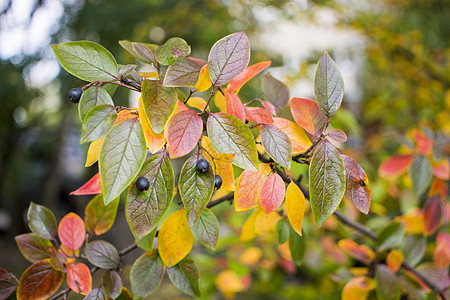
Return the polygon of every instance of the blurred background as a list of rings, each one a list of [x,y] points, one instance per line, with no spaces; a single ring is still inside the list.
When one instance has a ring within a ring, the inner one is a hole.
[[[28,231],[25,214],[30,201],[50,207],[59,219],[70,210],[82,215],[89,197],[69,197],[69,192],[77,188],[97,172],[96,167],[84,168],[87,146],[79,144],[81,129],[76,106],[67,101],[67,90],[85,85],[59,66],[49,44],[78,40],[90,40],[100,43],[113,53],[120,64],[136,62],[117,42],[123,39],[161,44],[171,37],[182,37],[192,46],[192,56],[205,59],[213,43],[229,33],[244,30],[250,38],[252,49],[251,63],[272,59],[271,74],[289,86],[291,97],[314,98],[312,81],[317,61],[323,51],[328,51],[335,60],[343,75],[346,88],[343,107],[333,118],[333,127],[345,130],[349,138],[344,150],[358,160],[368,173],[372,186],[374,208],[404,212],[412,203],[405,201],[413,195],[390,190],[391,186],[377,178],[377,168],[384,158],[412,147],[410,138],[412,128],[420,128],[435,136],[440,145],[436,155],[443,157],[449,153],[448,141],[450,134],[450,0],[295,0],[136,0],[130,1],[105,0],[0,0],[0,266],[16,274],[21,274],[28,264],[21,256],[14,242],[14,236]],[[340,286],[338,279],[322,275],[336,272],[340,255],[323,261],[319,255],[311,253],[304,269],[290,274],[287,269],[270,263],[277,249],[263,248],[265,264],[253,270],[244,263],[230,266],[240,275],[254,274],[246,293],[239,294],[237,298],[274,299],[303,297],[307,299],[336,299],[340,296],[334,290]],[[214,287],[214,274],[231,261],[238,248],[240,227],[246,215],[234,216],[231,208],[225,204],[216,211],[229,225],[221,229],[221,241],[225,246],[216,253],[223,260],[212,260],[211,254],[201,250],[196,254],[202,275],[202,288],[210,297],[220,299]],[[119,249],[131,242],[133,237],[125,225],[123,213],[118,215],[115,233],[107,236]],[[260,80],[254,79],[242,90],[241,97],[245,102],[262,94]],[[119,88],[114,97],[115,105],[128,105],[137,96]],[[178,297],[177,291],[170,284],[161,288],[166,298]],[[317,241],[308,246],[312,252],[324,247],[327,242]]]

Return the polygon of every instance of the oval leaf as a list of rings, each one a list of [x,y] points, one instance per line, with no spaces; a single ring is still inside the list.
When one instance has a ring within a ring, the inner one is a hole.
[[[152,128],[145,114],[144,108],[143,107],[142,98],[140,98],[138,102],[138,104],[139,118],[144,132],[146,143],[148,148],[151,153],[155,153],[159,151],[166,143],[166,139],[164,135],[164,131],[158,134],[155,133]]]
[[[199,280],[199,273],[197,268],[193,260],[189,258],[185,258],[176,265],[166,270],[172,283],[182,292],[191,296],[195,296],[200,297]]]
[[[139,191],[134,183],[130,185],[127,191],[126,214],[129,225],[136,239],[139,240],[150,233],[157,225],[169,207],[173,197],[174,187],[174,176],[172,167],[169,160],[164,152],[150,158],[144,165],[139,174],[149,180],[149,189],[143,192]]]
[[[102,193],[102,189],[100,179],[100,175],[101,174],[97,173],[82,186],[76,190],[71,192],[70,195],[89,195],[98,194]]]
[[[106,300],[107,298],[107,296],[104,289],[102,288],[97,288],[93,289],[88,293],[84,299],[85,300]]]
[[[286,85],[282,82],[273,77],[269,72],[268,74],[264,75],[262,79],[262,87],[266,100],[275,106],[276,110],[278,111],[284,107],[285,107],[288,102],[289,98],[289,91]]]
[[[96,106],[89,111],[84,120],[82,129],[81,142],[82,143],[94,141],[100,139],[110,131],[117,117],[117,112],[114,106],[104,104]]]
[[[169,66],[166,72],[164,79],[164,86],[171,87],[194,87],[196,84],[199,78],[200,71],[205,64],[206,63],[196,59],[187,58],[183,57],[179,57],[174,63]]]
[[[58,231],[58,235],[61,242],[67,249],[74,251],[78,250],[83,244],[85,239],[86,233],[85,225],[82,219],[76,214],[71,212],[62,218],[59,224]]]
[[[120,260],[119,255],[115,247],[111,244],[105,241],[97,240],[92,242],[88,243],[85,249],[85,253],[88,260],[94,265],[101,268],[106,269],[113,269],[118,267]]]
[[[42,260],[50,258],[56,251],[52,244],[49,240],[44,239],[33,233],[28,233],[26,234],[22,234],[15,237],[15,240],[18,246],[20,251],[25,258],[29,261],[33,263]]]
[[[138,258],[134,263],[131,269],[130,274],[130,282],[134,297],[133,299],[140,299],[146,297],[155,291],[159,286],[162,280],[164,273],[164,267],[163,263],[158,255],[156,251],[153,253],[145,253]]]
[[[290,169],[291,164],[292,150],[292,143],[287,134],[283,132],[274,125],[264,124],[261,130],[261,141],[264,148],[269,155],[275,162],[288,169]]]
[[[112,98],[104,88],[98,85],[94,85],[96,86],[92,86],[85,90],[83,92],[78,105],[79,116],[82,123],[83,123],[86,115],[93,107],[104,104],[110,105],[114,105]]]
[[[256,146],[253,135],[248,127],[240,120],[236,117],[226,113],[214,113],[209,116],[207,123],[207,129],[211,144],[218,153],[229,153],[236,154],[233,164],[241,168],[256,171],[258,166],[258,158]]]
[[[87,295],[91,291],[92,285],[92,279],[90,271],[88,267],[83,263],[69,263],[67,265],[68,273],[67,278],[67,282],[70,288],[75,292],[80,294]]]
[[[339,143],[345,143],[347,140],[347,136],[344,131],[336,129],[334,129],[327,133],[327,136],[335,141]]]
[[[243,32],[236,32],[225,37],[216,42],[211,49],[208,57],[209,73],[213,86],[220,86],[225,84],[245,70],[250,60],[250,44],[247,35]]]
[[[103,275],[102,282],[106,293],[110,298],[115,299],[119,296],[122,291],[123,283],[122,285],[122,280],[120,275],[117,271],[113,270],[109,270]]]
[[[87,231],[91,234],[100,235],[106,232],[110,229],[113,224],[116,217],[118,207],[120,198],[114,200],[105,206],[104,201],[102,195],[96,195],[87,205],[85,211],[85,222]]]
[[[194,155],[185,162],[181,171],[178,185],[181,198],[185,207],[189,224],[194,224],[200,216],[210,199],[214,188],[214,172],[211,166],[207,172],[203,174],[197,171],[196,168],[197,161],[205,157],[198,155]]]
[[[183,110],[172,117],[167,127],[167,139],[169,150],[169,155],[171,159],[177,158],[186,155],[194,149],[198,142],[202,134],[203,128],[203,123],[201,118],[197,114],[197,113],[191,110]]]
[[[424,208],[424,233],[427,235],[434,233],[439,227],[441,223],[442,217],[443,208],[443,204],[439,196],[434,196],[427,199]]]
[[[275,211],[280,206],[284,199],[285,195],[285,186],[283,181],[279,174],[273,173],[265,180],[262,186],[260,196],[260,200],[261,206],[266,214]]]
[[[20,278],[17,290],[17,300],[25,300],[32,299],[34,300],[47,299],[57,291],[62,283],[64,278],[64,273],[59,271],[54,270],[48,260],[43,260],[35,263],[26,269]]]
[[[305,238],[300,237],[295,231],[291,228],[289,236],[289,247],[292,259],[297,266],[300,266],[303,260],[306,248],[306,243]]]
[[[71,74],[83,80],[91,82],[94,81],[110,81],[118,79],[118,67],[116,61],[111,53],[102,46],[96,43],[88,41],[77,41],[75,42],[70,42],[53,45],[51,46],[59,62],[64,69]]]
[[[360,165],[354,160],[350,157],[345,155],[341,155],[344,165],[346,176],[346,188],[345,197],[360,211],[365,214],[368,214],[370,208],[371,198],[371,191],[367,175]]]
[[[401,295],[401,289],[396,277],[387,266],[383,265],[378,265],[376,269],[375,276],[376,281],[377,285],[376,289],[377,299],[395,300],[400,299]]]
[[[289,100],[291,112],[294,119],[302,128],[312,135],[317,136],[322,132],[328,122],[328,118],[323,114],[318,105],[316,101],[309,99],[293,97],[290,101]]]
[[[399,156],[394,156],[385,161],[381,164],[379,168],[379,172],[380,176],[386,177],[389,176],[398,176],[407,170],[410,166],[414,158],[414,155],[397,155]]]
[[[293,150],[291,151],[295,154],[298,153],[302,153],[306,151],[312,144],[310,140],[304,130],[297,124],[291,121],[284,118],[274,118],[274,125],[283,132],[288,135],[292,143]]]
[[[169,65],[176,61],[178,57],[183,57],[189,55],[191,51],[191,47],[188,45],[184,39],[175,37],[168,40],[161,46],[156,49],[155,54],[157,61],[163,65]]]
[[[330,117],[338,110],[341,105],[344,93],[344,83],[341,75],[333,59],[325,52],[321,57],[318,62],[314,79],[314,91],[316,98],[316,100],[321,110],[326,116]]]
[[[259,73],[270,66],[271,65],[271,61],[264,61],[255,64],[246,68],[243,72],[230,81],[227,87],[227,92],[231,93],[238,94],[242,86]]]
[[[342,294],[342,300],[366,300],[368,296],[370,291],[374,289],[376,285],[375,281],[371,278],[365,277],[356,277],[347,282],[343,289]]]
[[[158,236],[158,249],[162,260],[167,267],[172,267],[182,260],[190,251],[194,242],[194,237],[191,232],[186,217],[185,209],[181,209],[176,211],[167,217],[162,224]]]
[[[422,235],[407,235],[404,240],[403,245],[404,260],[408,263],[413,266],[417,265],[422,259],[425,254],[426,250],[427,244],[426,238]]]
[[[99,169],[105,205],[107,205],[119,196],[122,192],[131,182],[135,178],[144,162],[146,154],[146,144],[142,128],[137,119],[130,119],[117,124],[113,128],[105,138],[100,151],[99,162]]]
[[[273,124],[274,120],[271,114],[267,109],[260,107],[245,107],[245,115],[248,120],[255,123],[260,124]]]
[[[39,236],[45,239],[50,240],[57,236],[57,224],[56,219],[53,213],[47,208],[41,205],[36,204],[31,202],[27,212],[28,225],[31,230]]]
[[[192,226],[191,224],[191,229],[192,233],[197,240],[203,245],[214,250],[215,250],[219,233],[219,223],[217,217],[209,209],[205,208],[197,221]]]
[[[315,220],[319,226],[319,227],[332,215],[339,205],[345,193],[345,188],[346,186],[344,165],[341,156],[334,146],[327,140],[324,140],[316,146],[310,165],[309,172],[310,199],[311,207]]]
[[[432,181],[433,176],[432,175],[432,167],[430,161],[427,157],[421,155],[417,155],[412,162],[410,170],[410,174],[412,181],[414,189],[417,195],[422,195],[427,189],[430,185]]]
[[[381,251],[394,247],[401,243],[403,239],[405,230],[404,227],[404,223],[392,222],[382,229],[378,237],[377,242],[378,250]]]
[[[288,218],[290,223],[292,227],[298,235],[302,236],[302,223],[305,210],[306,202],[305,196],[298,186],[292,181],[288,186],[286,192],[286,209]]]
[[[245,112],[244,107],[241,100],[240,99],[237,95],[226,92],[225,93],[225,102],[226,112],[238,118],[242,121],[244,122],[246,117],[245,116]]]
[[[260,202],[260,194],[262,186],[265,181],[270,173],[271,169],[269,164],[259,164],[259,171],[244,170],[241,174],[238,180],[234,196],[235,208],[236,211],[243,211],[248,210],[254,208],[258,206]]]

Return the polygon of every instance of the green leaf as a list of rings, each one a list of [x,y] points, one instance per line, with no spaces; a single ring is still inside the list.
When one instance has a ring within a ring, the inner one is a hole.
[[[31,202],[28,210],[27,215],[28,225],[31,230],[39,236],[45,239],[50,240],[57,236],[57,224],[56,219],[54,215],[50,210],[43,206]]]
[[[91,242],[87,244],[85,251],[88,260],[94,265],[101,268],[106,269],[113,269],[118,267],[120,260],[118,252],[115,247],[111,244],[105,241],[101,240],[97,240]]]
[[[146,297],[156,290],[159,286],[162,280],[164,273],[164,265],[161,259],[156,252],[152,253],[145,253],[138,258],[134,263],[131,269],[130,274],[130,281],[133,294],[135,299],[140,299]]]
[[[153,231],[169,207],[173,198],[174,186],[174,176],[171,164],[165,153],[163,152],[158,155],[155,155],[145,162],[139,174],[147,179],[150,185],[147,191],[143,192],[139,191],[136,186],[134,180],[127,190],[126,211],[126,217],[131,230],[138,241]]]
[[[94,141],[99,139],[106,135],[112,128],[117,117],[117,112],[114,106],[103,104],[94,107],[89,111],[84,120],[82,129],[81,142],[82,143]]]
[[[145,80],[142,85],[142,101],[146,117],[151,125],[154,132],[157,134],[161,133],[164,129],[167,122],[174,110],[178,100],[176,88],[166,87],[163,86],[162,82],[154,80]]]
[[[94,288],[85,296],[84,300],[107,300],[107,296],[103,288]]]
[[[117,198],[105,206],[102,193],[94,197],[87,205],[85,211],[85,222],[87,231],[91,234],[100,235],[106,232],[110,229],[113,224],[115,220],[120,199]]]
[[[418,264],[421,261],[425,254],[427,244],[425,236],[419,235],[407,235],[404,240],[403,245],[404,260],[411,265],[414,266]]]
[[[83,123],[86,116],[90,110],[96,106],[103,104],[114,105],[113,101],[111,97],[108,93],[103,87],[97,85],[87,88],[83,93],[81,97],[80,101],[78,105],[79,115],[81,122]]]
[[[102,279],[103,286],[104,288],[106,293],[110,298],[115,299],[120,295],[123,286],[121,277],[119,273],[117,271],[113,270],[108,270],[104,275]]]
[[[137,65],[131,64],[129,64],[124,66],[119,69],[119,77],[125,77],[131,74],[136,69]]]
[[[432,167],[430,162],[428,158],[422,155],[417,155],[412,162],[410,170],[410,174],[415,192],[419,196],[423,194],[431,184],[433,176],[432,173]]]
[[[211,113],[207,122],[207,129],[211,144],[218,153],[227,153],[236,154],[233,164],[241,168],[256,171],[258,170],[258,156],[256,146],[253,135],[248,127],[240,120],[235,116],[225,113],[219,112],[221,113]]]
[[[274,105],[277,111],[281,109],[286,106],[289,100],[289,90],[287,86],[282,82],[273,77],[269,72],[268,74],[264,75],[262,79],[262,89],[266,100]]]
[[[275,162],[288,169],[290,169],[291,164],[292,150],[292,143],[288,135],[283,132],[273,125],[267,124],[263,124],[261,131],[261,141],[263,146],[267,153]]]
[[[318,105],[322,111],[326,116],[330,117],[338,110],[341,105],[344,94],[344,83],[341,75],[333,59],[325,52],[321,57],[318,62],[315,74],[314,83],[314,91]]]
[[[286,219],[282,218],[276,224],[276,229],[278,237],[278,243],[281,244],[286,243],[284,242],[288,241],[290,234],[290,227]]]
[[[302,262],[305,253],[306,247],[306,243],[305,239],[301,237],[295,232],[293,228],[290,228],[289,239],[289,247],[291,254],[291,256],[294,262],[297,266],[300,266]]]
[[[154,230],[142,238],[137,242],[138,247],[148,252],[150,252],[154,249],[153,248],[154,241],[157,231],[156,227]]]
[[[242,31],[240,31],[226,36],[215,43],[210,51],[208,59],[209,73],[213,86],[220,86],[225,84],[244,71],[250,60],[250,44],[247,35]]]
[[[170,65],[177,60],[178,57],[184,57],[189,55],[191,51],[191,47],[186,43],[186,41],[181,38],[175,37],[176,38],[171,38],[165,42],[162,46],[158,47],[155,52],[156,60],[163,65]]]
[[[51,46],[59,62],[64,69],[71,74],[85,81],[106,81],[117,80],[118,76],[118,67],[115,59],[111,53],[102,46],[96,43],[88,41],[77,41],[75,42],[71,42],[63,43]]]
[[[99,156],[99,170],[105,205],[107,205],[119,196],[137,175],[145,159],[147,147],[142,127],[137,119],[130,119],[116,124],[103,141]]]
[[[200,71],[203,66],[206,62],[191,58],[179,57],[176,61],[169,66],[166,72],[164,80],[164,86],[171,87],[194,87],[198,80]]]
[[[18,246],[20,251],[25,258],[32,263],[49,258],[56,252],[56,251],[52,244],[49,240],[44,239],[33,233],[26,233],[28,234],[23,234],[15,236],[15,240]]]
[[[214,185],[214,172],[212,167],[209,168],[208,172],[204,173],[197,172],[196,167],[197,161],[205,157],[199,155],[195,155],[186,160],[181,171],[178,185],[181,198],[183,202],[186,211],[187,219],[190,225],[194,224],[198,219],[212,196]]]
[[[376,284],[376,291],[377,299],[384,300],[395,300],[400,299],[401,295],[401,290],[397,278],[387,266],[383,265],[377,265],[375,274]]]
[[[195,296],[200,297],[199,280],[199,272],[193,260],[187,257],[180,262],[176,265],[166,270],[172,283],[182,292],[191,296]]]
[[[332,215],[339,205],[344,195],[346,187],[344,165],[341,156],[335,147],[328,140],[324,140],[316,146],[310,165],[309,172],[310,202],[312,211],[319,228]]]
[[[215,250],[219,233],[220,226],[217,217],[209,209],[205,208],[201,214],[199,218],[191,227],[191,231],[195,238],[203,245],[213,250]]]
[[[391,248],[400,244],[404,236],[405,231],[403,223],[393,222],[383,228],[378,237],[377,241],[378,251],[383,251],[387,249]]]

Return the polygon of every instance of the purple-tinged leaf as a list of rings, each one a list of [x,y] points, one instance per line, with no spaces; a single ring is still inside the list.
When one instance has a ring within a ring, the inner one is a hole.
[[[120,295],[123,286],[121,277],[119,273],[117,271],[113,270],[108,270],[104,275],[102,279],[103,286],[104,288],[106,293],[110,298],[115,299]]]
[[[25,258],[29,261],[33,263],[42,260],[50,258],[56,251],[54,247],[50,241],[42,238],[37,235],[33,233],[28,233],[26,234],[22,234],[15,237],[15,240],[18,246],[20,251]]]
[[[370,208],[371,198],[371,190],[367,175],[360,165],[354,160],[350,157],[346,155],[341,155],[344,165],[346,176],[346,190],[345,195],[348,200],[360,211],[365,214],[368,214]]]
[[[179,57],[176,61],[169,66],[166,72],[164,80],[164,86],[169,87],[194,87],[199,79],[200,69],[207,63],[197,60],[191,58]]]
[[[381,264],[376,267],[375,277],[377,285],[376,286],[376,293],[378,299],[389,300],[396,300],[400,299],[401,295],[401,291],[399,283],[394,273],[386,266]]]
[[[422,155],[417,155],[412,162],[410,170],[410,174],[414,189],[417,195],[422,195],[430,185],[433,177],[432,172],[432,168],[430,160],[426,157]]]
[[[269,155],[275,162],[288,169],[290,169],[291,165],[291,160],[293,148],[292,143],[288,135],[273,125],[267,124],[263,124],[261,131],[261,141],[264,148]]]
[[[41,205],[36,204],[31,201],[27,214],[28,225],[31,230],[39,236],[45,239],[50,240],[57,236],[57,224],[56,219],[53,213],[47,208]]]
[[[146,297],[155,291],[159,286],[162,280],[164,273],[164,265],[161,259],[156,252],[150,253],[146,252],[137,259],[134,263],[131,269],[130,274],[130,280],[131,286],[133,293],[134,299],[140,299]]]
[[[334,129],[327,133],[327,136],[337,142],[341,143],[345,143],[347,140],[347,136],[344,131],[338,129]]]
[[[168,40],[161,46],[156,49],[155,54],[156,60],[163,65],[170,65],[176,61],[180,57],[184,57],[189,55],[191,51],[191,47],[188,45],[184,39],[175,37]]]
[[[274,105],[277,111],[281,109],[286,106],[289,100],[289,91],[286,85],[280,81],[276,79],[269,73],[264,75],[262,79],[262,87],[266,100],[270,103]]]
[[[118,252],[115,247],[111,244],[105,241],[100,240],[96,240],[91,242],[86,245],[85,252],[86,256],[90,263],[98,267],[105,269],[113,269],[118,267],[120,260]]]

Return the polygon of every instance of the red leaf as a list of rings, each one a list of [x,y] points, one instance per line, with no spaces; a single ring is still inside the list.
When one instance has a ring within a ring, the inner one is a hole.
[[[70,263],[67,265],[68,273],[67,282],[70,288],[75,292],[80,294],[87,295],[91,290],[92,283],[92,279],[90,271],[88,267],[83,263]]]
[[[227,92],[225,92],[225,98],[226,112],[235,116],[241,120],[241,121],[245,122],[245,114],[244,107],[242,103],[242,102],[237,95]]]
[[[234,93],[237,94],[242,86],[256,75],[271,65],[271,61],[263,61],[248,67],[240,74],[230,81],[227,87],[227,91],[230,93]]]
[[[360,165],[354,160],[350,157],[345,155],[341,155],[342,159],[343,159],[346,176],[346,190],[345,195],[348,200],[360,211],[366,214],[368,214],[370,208],[371,198],[371,191],[367,175]]]
[[[423,131],[418,129],[414,129],[413,132],[413,137],[417,145],[417,150],[422,154],[426,156],[430,154],[431,154],[433,144],[433,140],[426,135]]]
[[[445,159],[433,167],[432,171],[434,176],[443,180],[449,180],[450,176],[450,168],[449,161],[446,159]]]
[[[58,235],[61,242],[64,246],[70,250],[75,251],[79,249],[83,245],[85,238],[86,232],[85,225],[82,219],[76,214],[72,212],[63,217],[59,224],[58,231]]]
[[[246,118],[250,121],[255,123],[272,124],[274,123],[274,120],[272,116],[268,110],[264,108],[258,107],[245,107],[245,112]]]
[[[335,141],[341,143],[343,143],[347,141],[347,135],[343,131],[336,129],[335,130],[331,130],[331,131],[327,133],[328,136]]]
[[[48,261],[49,260],[43,260],[35,263],[25,270],[20,279],[17,292],[17,299],[21,300],[23,299],[30,300],[47,299],[57,291],[61,284],[64,278],[64,273],[54,270]]]
[[[102,193],[100,178],[99,173],[93,176],[93,177],[77,190],[71,192],[70,195],[93,195]]]
[[[272,115],[276,116],[276,110],[275,106],[271,103],[270,102],[258,99],[260,101],[264,108],[266,108]]]
[[[385,176],[383,177],[392,176],[398,176],[407,170],[410,166],[414,158],[414,155],[397,155],[399,156],[394,156],[390,158],[382,163],[379,169],[379,172],[380,176]]]
[[[446,233],[439,233],[436,238],[437,246],[434,253],[434,264],[442,269],[446,269],[449,267],[450,261],[450,234]]]
[[[187,154],[193,150],[201,136],[203,129],[203,123],[201,118],[197,114],[197,113],[191,110],[185,110],[180,112],[173,116],[168,125],[167,130],[167,138],[169,150],[169,155],[171,159],[181,157]]]
[[[431,197],[426,201],[424,209],[425,213],[424,218],[424,230],[426,235],[432,234],[439,227],[442,217],[442,201],[441,201],[439,196],[435,196]]]
[[[260,198],[260,202],[263,209],[266,214],[275,211],[282,203],[284,199],[285,195],[285,186],[283,181],[281,177],[277,174],[273,173],[266,179],[261,189]]]
[[[301,98],[297,98],[295,97],[290,100],[290,106],[292,115],[295,121],[310,134],[315,135],[319,134],[324,128],[328,121],[327,117],[323,114],[318,105],[316,101],[309,99]]]

